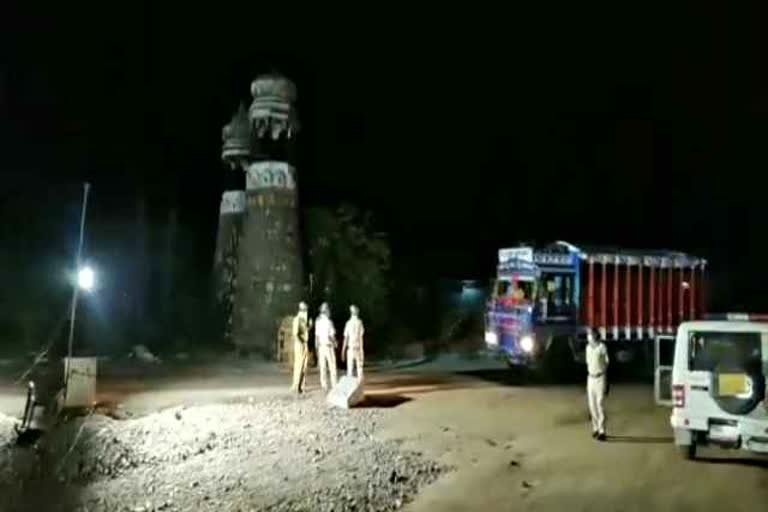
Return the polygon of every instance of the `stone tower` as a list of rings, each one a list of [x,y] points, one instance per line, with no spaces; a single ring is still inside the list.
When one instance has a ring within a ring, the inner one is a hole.
[[[258,353],[269,358],[275,358],[275,342],[281,319],[295,312],[297,304],[303,297],[303,272],[299,232],[297,180],[293,146],[298,126],[295,109],[296,91],[293,83],[280,75],[263,75],[251,83],[252,102],[248,110],[242,106],[223,130],[222,160],[234,171],[244,173],[244,188],[223,191],[215,263],[217,297],[224,312],[227,324],[225,334],[240,351]]]

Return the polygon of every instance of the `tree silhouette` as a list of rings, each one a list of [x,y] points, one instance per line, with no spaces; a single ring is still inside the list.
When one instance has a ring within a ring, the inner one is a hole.
[[[334,316],[339,320],[347,317],[349,304],[356,304],[360,309],[361,315],[368,326],[367,331],[373,334],[389,320],[389,290],[388,275],[390,267],[390,246],[386,235],[375,231],[370,213],[362,212],[353,205],[344,205],[335,210],[318,208],[308,210],[306,216],[306,237],[308,242],[309,268],[311,273],[310,290],[310,299],[314,307],[325,301],[331,305]]]

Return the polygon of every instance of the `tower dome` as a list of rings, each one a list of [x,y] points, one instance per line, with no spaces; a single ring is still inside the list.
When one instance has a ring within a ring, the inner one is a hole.
[[[292,81],[279,74],[272,73],[270,74],[261,75],[251,82],[251,92],[253,97],[266,99],[271,98],[283,101],[287,103],[291,103],[295,102],[297,97],[296,88]]]
[[[247,159],[251,153],[251,129],[245,105],[241,104],[238,110],[233,116],[229,123],[222,128],[222,159],[233,167],[237,167],[239,163]]]
[[[298,129],[298,123],[294,105],[297,95],[295,86],[292,81],[279,74],[268,74],[257,77],[251,84],[251,91],[253,98],[249,111],[249,119],[253,130],[258,138],[269,137],[273,139],[277,139],[282,137],[291,138]]]

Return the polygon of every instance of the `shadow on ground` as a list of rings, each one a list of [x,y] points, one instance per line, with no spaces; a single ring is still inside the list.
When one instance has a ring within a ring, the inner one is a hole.
[[[606,442],[626,443],[649,444],[669,444],[673,442],[674,438],[670,436],[623,436],[607,435]]]
[[[759,468],[768,469],[768,458],[725,458],[703,457],[697,456],[694,462],[700,462],[713,464],[732,465],[739,465]]]
[[[358,407],[365,408],[390,408],[395,407],[412,400],[412,398],[396,394],[366,394],[364,400]]]

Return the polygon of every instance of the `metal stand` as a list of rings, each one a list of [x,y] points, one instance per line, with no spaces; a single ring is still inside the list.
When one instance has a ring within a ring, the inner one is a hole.
[[[75,268],[77,273],[81,267],[82,261],[82,252],[84,241],[84,234],[87,206],[90,184],[85,182],[81,214],[79,238]],[[67,357],[69,361],[73,355],[73,349],[74,329],[78,299],[79,291],[79,286],[76,280],[73,286],[73,292],[71,304]],[[65,372],[64,393],[66,397],[69,380],[69,368],[65,368]]]

